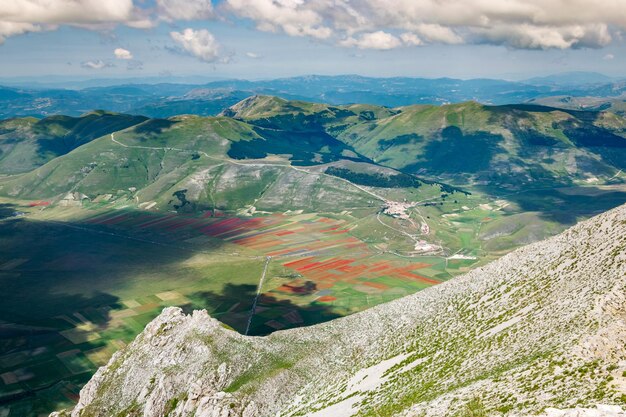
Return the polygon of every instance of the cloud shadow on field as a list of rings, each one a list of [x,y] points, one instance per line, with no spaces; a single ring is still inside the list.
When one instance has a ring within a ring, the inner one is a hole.
[[[258,301],[255,314],[252,320],[249,335],[266,335],[278,330],[295,327],[307,326],[328,321],[343,316],[333,311],[332,306],[319,303],[297,304],[288,299],[279,299],[268,293],[262,293]],[[243,334],[245,331],[257,289],[255,285],[238,285],[229,283],[225,285],[221,294],[209,291],[198,292],[188,297],[193,301],[183,309],[189,312],[194,309],[207,309],[210,315]]]

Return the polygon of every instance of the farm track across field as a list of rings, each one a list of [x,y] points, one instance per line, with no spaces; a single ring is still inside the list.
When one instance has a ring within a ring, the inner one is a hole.
[[[263,285],[266,275],[269,264],[272,258],[271,256],[267,256],[265,262],[263,271],[258,284],[256,295],[254,299],[247,325],[244,335],[248,335],[252,320],[256,311],[258,300],[262,292]]]

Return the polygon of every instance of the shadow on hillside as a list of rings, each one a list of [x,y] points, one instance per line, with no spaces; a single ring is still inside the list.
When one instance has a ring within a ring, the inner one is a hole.
[[[140,134],[155,135],[160,134],[166,129],[170,128],[179,122],[175,120],[163,119],[151,119],[137,126],[133,129],[135,133]]]
[[[102,137],[145,121],[146,117],[121,114],[110,114],[102,112],[95,112],[80,117],[58,116],[53,116],[40,120],[33,125],[33,132],[38,135],[37,144],[37,154],[43,162],[68,153],[80,146]],[[62,134],[57,131],[59,127],[68,132]]]
[[[594,187],[570,187],[566,189],[555,188],[539,189],[529,189],[513,193],[489,187],[482,190],[484,192],[498,198],[503,198],[514,203],[524,212],[538,212],[541,218],[548,221],[558,223],[564,226],[572,226],[583,218],[589,218],[619,206],[626,203],[626,191],[609,191]]]
[[[406,166],[402,171],[416,172],[424,168],[433,173],[457,174],[474,173],[489,170],[491,162],[496,154],[505,152],[499,144],[505,140],[501,135],[495,135],[488,132],[477,132],[465,135],[457,126],[448,126],[441,131],[439,140],[431,140],[425,146],[419,162]],[[411,141],[416,138],[406,138]],[[401,139],[407,140],[403,136]]]
[[[501,113],[506,113],[512,110],[517,110],[521,112],[548,113],[558,111],[569,114],[580,120],[590,123],[597,121],[601,113],[599,111],[587,110],[582,110],[564,109],[553,107],[534,104],[528,104],[521,103],[517,104],[508,104],[496,106],[487,106],[492,112]]]
[[[315,165],[319,163],[326,163],[344,159],[343,152],[348,151],[355,152],[350,147],[322,130],[318,131],[314,130],[309,131],[291,130],[277,130],[255,126],[253,131],[261,137],[243,141],[232,142],[227,153],[232,159],[249,159],[264,158],[269,154],[290,155],[290,161],[296,165]],[[367,160],[360,157],[356,160]]]
[[[266,335],[278,330],[317,324],[341,317],[341,315],[333,312],[331,306],[316,303],[310,304],[297,304],[287,299],[279,299],[267,293],[263,293],[259,298],[255,314],[251,323],[249,335]],[[207,309],[211,315],[240,333],[245,332],[257,289],[254,285],[245,285],[226,284],[221,294],[208,291],[195,293],[189,297],[193,302],[184,307],[187,312],[195,309]],[[310,283],[306,287],[312,288]]]
[[[416,144],[425,140],[424,137],[415,133],[405,134],[401,135],[388,139],[382,139],[378,141],[378,149],[383,152],[393,147],[412,144]]]
[[[47,320],[60,315],[69,314],[93,304],[101,304],[102,296],[96,297],[97,293],[105,294],[111,291],[144,282],[148,291],[164,291],[176,286],[176,276],[166,282],[159,280],[153,283],[148,277],[160,274],[167,268],[175,268],[194,254],[190,247],[184,245],[182,240],[201,233],[177,231],[180,239],[173,238],[169,230],[122,229],[96,225],[34,221],[24,217],[0,221],[0,284],[5,294],[12,294],[0,303],[0,320],[31,324],[39,320]],[[221,241],[213,239],[205,245],[213,249],[219,248]],[[13,207],[0,207],[0,215],[4,212],[13,212]]]
[[[19,211],[16,205],[6,203],[2,203],[1,205],[0,203],[0,220],[8,218],[15,216],[16,212]]]

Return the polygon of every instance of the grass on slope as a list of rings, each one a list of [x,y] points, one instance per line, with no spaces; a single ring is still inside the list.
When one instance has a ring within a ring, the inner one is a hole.
[[[97,138],[145,121],[146,117],[110,113],[99,111],[86,114],[80,117],[54,116],[39,120],[33,118],[15,119],[0,121],[0,174],[13,174],[27,172],[57,157],[65,154]]]

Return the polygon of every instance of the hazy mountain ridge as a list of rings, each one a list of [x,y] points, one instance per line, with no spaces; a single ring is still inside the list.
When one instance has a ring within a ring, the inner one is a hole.
[[[224,416],[309,415],[313,416],[370,415],[444,416],[462,413],[466,407],[479,407],[490,415],[524,415],[540,413],[545,407],[567,408],[598,403],[624,404],[624,346],[626,342],[625,301],[626,256],[626,205],[579,224],[553,238],[520,249],[465,276],[365,312],[317,326],[275,333],[265,338],[247,338],[224,328],[201,311],[185,317],[178,309],[166,309],[129,347],[116,354],[81,392],[81,400],[71,416],[135,415],[140,416]]]
[[[94,109],[104,108],[112,111],[144,115],[150,117],[169,117],[179,114],[214,115],[234,104],[247,96],[262,94],[279,96],[288,99],[305,100],[336,105],[362,103],[391,107],[405,106],[415,104],[437,104],[456,103],[471,100],[494,105],[517,103],[545,97],[566,95],[611,97],[618,96],[625,91],[623,81],[588,73],[564,74],[518,82],[494,79],[474,79],[464,80],[448,78],[435,79],[402,77],[378,78],[353,75],[329,76],[313,75],[256,81],[240,80],[221,80],[203,84],[175,83],[163,83],[149,84],[138,81],[128,80],[126,84],[95,87],[91,86],[78,90],[58,88],[0,87],[0,118],[19,116],[46,116],[54,114],[63,114],[75,116]]]

